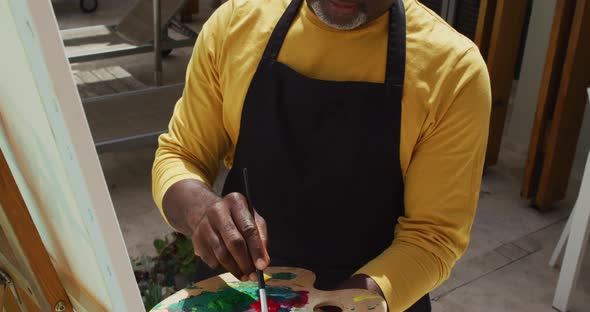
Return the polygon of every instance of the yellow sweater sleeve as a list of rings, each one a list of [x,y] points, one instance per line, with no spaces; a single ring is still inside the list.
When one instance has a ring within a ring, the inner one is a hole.
[[[165,193],[172,184],[184,179],[195,179],[211,185],[216,177],[219,166],[219,161],[229,150],[230,140],[224,128],[222,118],[222,106],[223,98],[220,88],[219,74],[217,69],[219,57],[216,51],[220,50],[218,46],[222,44],[220,37],[213,34],[221,33],[231,13],[231,0],[217,10],[205,24],[197,39],[191,59],[187,67],[185,86],[182,96],[176,104],[169,126],[168,132],[159,136],[159,145],[152,170],[152,193],[155,201],[162,212],[162,203]]]
[[[490,84],[485,64],[476,48],[471,48],[457,63],[452,74],[441,88],[441,102],[433,113],[438,115],[436,124],[428,125],[415,148],[405,176],[405,216],[399,218],[393,243],[382,254],[362,268],[358,272],[372,277],[378,284],[386,296],[390,311],[402,311],[408,308],[422,296],[441,284],[450,274],[451,268],[466,249],[478,199],[487,142],[491,102]]]

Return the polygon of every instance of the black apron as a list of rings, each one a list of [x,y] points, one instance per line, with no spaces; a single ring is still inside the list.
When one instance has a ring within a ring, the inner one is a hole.
[[[233,164],[224,186],[223,195],[233,192],[244,193],[241,169],[248,168],[251,196],[258,212],[267,222],[272,266],[295,266],[310,269],[317,274],[317,288],[330,288],[348,278],[356,271],[391,245],[398,217],[404,214],[403,198],[404,188],[399,155],[402,99],[405,69],[405,12],[403,0],[397,0],[390,10],[386,76],[384,83],[323,81],[306,77],[276,60],[292,21],[297,15],[304,0],[293,0],[275,26],[247,93],[243,107],[240,130]],[[430,311],[430,302],[427,294],[409,311]]]

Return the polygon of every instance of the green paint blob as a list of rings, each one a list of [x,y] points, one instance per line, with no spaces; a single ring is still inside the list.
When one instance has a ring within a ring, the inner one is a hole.
[[[292,280],[296,278],[297,276],[296,274],[289,272],[278,272],[280,273],[275,273],[271,275],[272,280],[273,279],[282,280]]]
[[[244,311],[249,309],[250,304],[258,299],[257,286],[255,282],[246,282],[241,284],[238,290],[231,287],[225,286],[214,292],[205,291],[198,295],[168,306],[166,308],[171,311],[185,311],[182,309],[191,308],[195,308],[199,311],[217,311],[221,312],[240,311]]]

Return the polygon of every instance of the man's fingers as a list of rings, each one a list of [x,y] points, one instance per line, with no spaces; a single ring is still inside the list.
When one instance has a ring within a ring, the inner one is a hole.
[[[238,265],[240,269],[244,274],[248,274],[254,271],[255,269],[249,256],[248,247],[242,235],[238,230],[231,219],[226,223],[221,230],[221,234],[224,242],[231,254],[233,258]]]
[[[232,218],[230,210],[227,204],[228,203],[220,202],[212,207],[208,216],[212,226],[219,235],[225,248],[229,254],[225,255],[224,251],[220,249],[216,251],[226,257],[231,257],[232,259],[218,259],[223,264],[228,263],[227,269],[233,272],[238,270],[229,268],[236,264],[242,274],[248,274],[254,270],[254,268],[249,256],[247,246],[245,241],[235,224]],[[236,275],[237,278],[242,278],[242,275]]]
[[[266,221],[259,215],[257,211],[255,213],[255,221],[257,225],[261,239],[268,254],[268,241],[267,228]]]
[[[204,220],[199,226],[198,230],[194,232],[192,237],[193,247],[196,255],[200,257],[210,268],[215,269],[219,268],[220,264],[217,259],[209,245],[210,241],[219,241],[219,238],[217,238],[217,234],[212,230],[208,220]]]
[[[229,251],[222,240],[218,240],[217,242],[211,242],[211,248],[216,257],[218,262],[226,269],[233,274],[237,279],[243,279],[244,275],[240,269],[238,265]]]
[[[206,218],[199,226],[192,238],[195,252],[210,268],[215,269],[224,268],[236,276],[237,278],[244,279],[244,275],[237,265],[228,251],[223,240],[217,232],[213,228],[208,218]]]
[[[242,235],[246,242],[249,253],[249,257],[254,263],[257,269],[262,270],[268,266],[269,258],[266,249],[266,247],[261,237],[260,232],[252,214],[250,213],[245,199],[241,194],[233,193],[231,198],[233,202],[230,209],[232,214],[233,219],[237,228]]]
[[[202,241],[202,246],[209,246],[209,250],[201,246],[198,252],[210,257],[205,262],[214,264],[219,263],[238,278],[243,279],[257,268],[263,270],[268,266],[269,258],[266,248],[266,225],[263,218],[259,217],[255,219],[249,211],[245,198],[239,193],[228,194],[222,201],[217,202],[207,210],[207,224],[198,226],[207,234],[200,237],[206,237],[207,241]]]
[[[266,249],[264,244],[260,237],[258,229],[256,224],[252,218],[245,218],[242,216],[238,216],[235,221],[237,226],[244,237],[244,238],[247,243],[247,256],[250,263],[254,262],[254,264],[260,271],[266,268],[268,260],[268,256],[266,256]]]

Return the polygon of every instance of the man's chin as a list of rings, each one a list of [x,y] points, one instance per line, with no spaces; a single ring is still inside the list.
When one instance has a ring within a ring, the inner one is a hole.
[[[367,19],[366,14],[362,11],[360,6],[353,8],[339,8],[333,5],[330,0],[320,0],[318,1],[314,1],[311,6],[314,12],[319,18],[321,20],[329,26],[336,29],[349,30],[357,28],[365,23]]]
[[[352,24],[353,26],[358,19],[358,16],[345,16],[333,15],[328,17],[328,21],[323,21],[325,22],[330,26],[341,29],[349,28],[356,28],[351,26]]]

